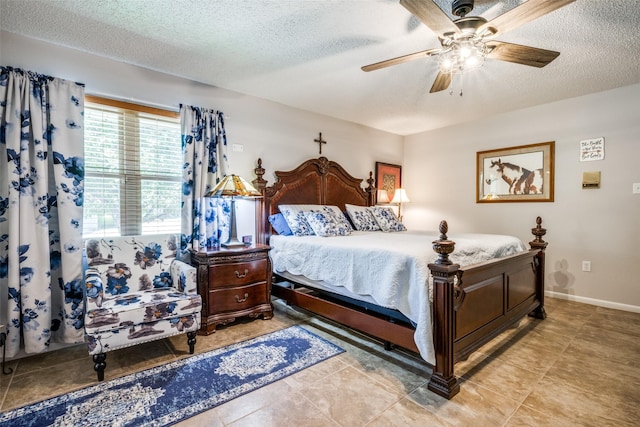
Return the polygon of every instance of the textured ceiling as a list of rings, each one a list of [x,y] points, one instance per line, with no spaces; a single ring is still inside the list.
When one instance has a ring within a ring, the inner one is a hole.
[[[422,50],[440,46],[437,37],[395,0],[59,0],[0,0],[0,25],[3,30],[73,48],[227,89],[403,135],[455,124],[499,113],[632,84],[640,83],[640,2],[636,0],[579,0],[499,37],[501,41],[532,46],[562,52],[555,61],[541,69],[488,59],[482,68],[453,81],[453,92],[428,93],[437,72],[437,59],[425,58],[367,73],[359,68],[364,65]],[[490,20],[523,2],[516,0],[477,0],[473,15],[480,15]],[[452,17],[450,0],[436,0],[437,4]]]

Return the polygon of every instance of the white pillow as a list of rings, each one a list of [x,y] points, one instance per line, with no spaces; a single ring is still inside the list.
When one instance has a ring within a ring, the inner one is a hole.
[[[321,237],[328,237],[337,236],[345,232],[343,228],[341,230],[333,214],[328,212],[316,211],[304,212],[305,219],[309,223],[315,234]]]
[[[321,205],[306,204],[292,205],[279,205],[279,209],[292,232],[296,236],[314,235],[314,231],[310,225],[306,220],[304,214],[305,211],[317,210],[321,210]]]
[[[381,230],[368,207],[346,204],[345,206],[348,214],[351,220],[355,227],[359,231],[376,231]]]
[[[382,231],[387,232],[392,232],[407,231],[406,227],[402,224],[396,216],[393,210],[388,207],[374,206],[369,208],[372,215]]]

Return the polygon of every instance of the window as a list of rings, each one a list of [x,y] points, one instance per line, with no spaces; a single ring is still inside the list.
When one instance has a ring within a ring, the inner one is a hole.
[[[116,101],[87,96],[85,106],[85,180],[83,237],[117,236],[143,234],[172,233],[180,231],[181,209],[182,153],[179,117],[178,113]]]

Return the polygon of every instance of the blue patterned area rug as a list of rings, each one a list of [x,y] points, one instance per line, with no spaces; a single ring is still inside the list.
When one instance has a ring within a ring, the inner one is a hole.
[[[99,384],[0,414],[0,426],[112,426],[166,426],[181,421],[313,365],[343,352],[341,348],[298,326],[294,326],[239,343]]]

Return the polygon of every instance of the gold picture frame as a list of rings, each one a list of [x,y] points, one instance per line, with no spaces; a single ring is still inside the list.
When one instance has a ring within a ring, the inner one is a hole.
[[[525,202],[554,202],[554,157],[555,141],[490,150],[477,152],[476,166],[477,170],[476,203]]]

